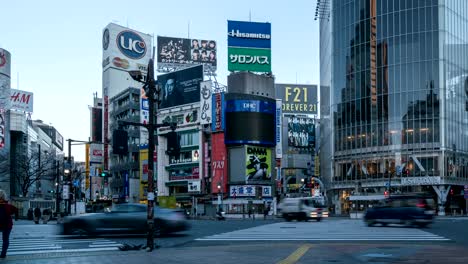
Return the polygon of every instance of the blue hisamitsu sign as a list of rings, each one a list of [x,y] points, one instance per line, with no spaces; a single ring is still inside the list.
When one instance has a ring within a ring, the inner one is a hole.
[[[271,49],[271,24],[269,23],[250,22],[240,21],[234,21],[228,20],[228,47],[239,47],[256,48]]]

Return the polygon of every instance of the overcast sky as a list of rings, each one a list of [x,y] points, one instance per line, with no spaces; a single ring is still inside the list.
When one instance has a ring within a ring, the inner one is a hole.
[[[102,30],[109,23],[113,22],[149,34],[176,37],[187,37],[216,40],[218,48],[218,81],[226,85],[227,67],[227,20],[235,20],[248,21],[250,16],[252,21],[272,23],[272,70],[277,82],[311,84],[319,84],[319,24],[314,18],[316,0],[273,1],[269,0],[238,0],[234,1],[216,0],[190,1],[186,0],[172,1],[149,0],[135,1],[108,0],[96,1],[83,0],[79,1],[5,1],[1,2],[0,29],[0,47],[9,51],[12,55],[12,88],[34,92],[34,108],[33,119],[40,119],[53,126],[63,135],[64,139],[87,140],[90,135],[90,118],[88,106],[92,104],[93,93],[97,92],[100,98],[102,93]],[[72,146],[72,155],[79,161],[84,161],[84,147]]]

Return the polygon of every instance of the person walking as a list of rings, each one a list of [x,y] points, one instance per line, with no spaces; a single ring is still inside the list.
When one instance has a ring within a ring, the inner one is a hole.
[[[51,214],[51,210],[48,208],[47,208],[43,210],[43,217],[42,215],[43,224],[47,224],[50,219]]]
[[[6,254],[9,246],[9,240],[11,231],[13,226],[13,222],[11,216],[11,215],[15,215],[15,220],[18,220],[18,209],[14,206],[8,203],[7,197],[5,191],[0,190],[0,230],[2,233],[2,239],[3,241],[2,246],[2,250],[0,256],[2,259],[6,258]]]
[[[35,224],[39,224],[39,222],[41,218],[42,212],[41,214],[41,209],[38,207],[37,206],[34,210],[34,220]]]

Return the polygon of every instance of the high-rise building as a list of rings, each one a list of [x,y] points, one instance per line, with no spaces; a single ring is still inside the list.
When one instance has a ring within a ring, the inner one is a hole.
[[[432,195],[439,205],[439,213],[449,210],[462,210],[464,203],[462,192],[464,185],[468,184],[468,77],[468,26],[466,22],[468,15],[468,2],[461,0],[444,1],[356,0],[346,1],[336,0],[318,1],[317,16],[320,20],[321,100],[321,160],[330,162],[322,162],[321,174],[327,176],[329,181],[328,192],[337,212],[352,210],[349,205],[350,196],[383,196],[384,192],[397,193],[424,192]]]

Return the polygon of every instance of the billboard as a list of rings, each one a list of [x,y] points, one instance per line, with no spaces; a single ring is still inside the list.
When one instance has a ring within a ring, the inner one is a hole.
[[[228,99],[226,102],[225,141],[226,144],[258,144],[274,146],[276,144],[275,131],[276,100],[252,100]]]
[[[10,89],[10,108],[15,110],[27,112],[33,113],[33,94],[32,92],[22,91],[23,90]]]
[[[275,157],[277,159],[281,159],[282,157],[282,118],[282,100],[280,99],[276,99],[276,115],[275,122],[276,136]]]
[[[217,44],[215,40],[192,39],[157,36],[157,48],[158,46],[157,59],[158,71],[163,72],[165,67],[186,66],[191,66],[201,64],[205,65],[205,70],[216,71],[217,63]]]
[[[271,148],[245,145],[246,157],[246,182],[259,181],[271,180]]]
[[[200,124],[205,125],[211,125],[212,121],[212,85],[211,81],[205,81],[200,83],[200,112],[201,110],[200,117]]]
[[[292,116],[288,116],[288,146],[290,150],[295,150],[301,152],[309,153],[314,151],[315,145],[315,121],[313,118]]]
[[[227,156],[228,158],[226,146],[224,143],[224,133],[213,133],[211,136],[211,163],[212,167],[211,168],[212,172],[211,183],[211,189],[213,193],[217,192],[218,188],[217,189],[218,184],[222,186],[224,194],[227,190],[226,186],[228,182],[228,167]]]
[[[102,163],[103,161],[103,144],[90,144],[89,149],[89,162],[92,163]]]
[[[242,71],[265,72],[271,72],[271,23],[266,23],[234,21],[228,20],[228,71]]]
[[[54,141],[55,145],[61,150],[63,150],[63,137],[55,128],[54,131],[55,129],[55,134]]]
[[[199,102],[200,98],[200,82],[203,81],[203,65],[193,67],[161,75],[159,75],[157,79],[161,89],[161,98],[160,109],[178,106],[195,102]]]
[[[102,113],[102,108],[92,107],[91,110],[92,114],[91,133],[91,137],[92,141],[98,142],[102,142],[102,121],[103,111]]]
[[[318,102],[318,90],[317,85],[290,84],[289,84],[275,84],[276,94],[276,98],[282,99],[282,109],[283,113],[304,114],[318,114],[317,106]]]

